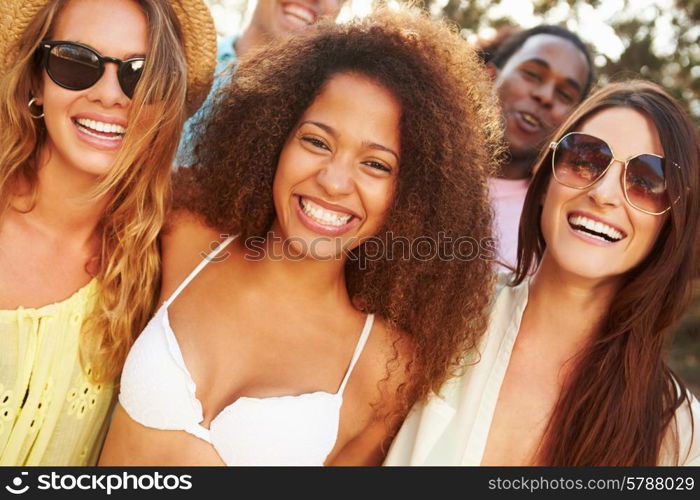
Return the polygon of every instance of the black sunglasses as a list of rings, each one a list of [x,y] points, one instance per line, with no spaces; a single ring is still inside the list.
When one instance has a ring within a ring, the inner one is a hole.
[[[666,180],[666,172],[667,166],[664,158],[655,154],[647,153],[634,156],[625,160],[615,158],[612,149],[604,140],[586,133],[570,132],[556,142],[551,142],[553,175],[556,181],[565,186],[577,189],[587,189],[601,179],[616,160],[624,165],[621,181],[625,198],[632,207],[651,215],[660,215],[668,211],[671,206]],[[677,164],[673,163],[676,168],[680,168]]]
[[[105,63],[113,63],[118,65],[117,75],[122,92],[131,99],[142,73],[145,63],[145,58],[139,57],[124,60],[108,57],[104,57],[90,47],[76,42],[66,41],[46,41],[40,43],[37,52],[40,62],[46,70],[50,78],[58,85],[69,90],[84,90],[94,85],[103,76]]]

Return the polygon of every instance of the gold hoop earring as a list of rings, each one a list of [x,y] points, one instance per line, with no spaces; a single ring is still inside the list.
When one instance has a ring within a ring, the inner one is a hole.
[[[36,102],[37,98],[36,97],[32,97],[28,104],[29,112],[31,118],[36,119],[40,119],[44,117],[43,108],[42,106],[42,111],[40,115],[36,115],[32,113],[32,106],[36,105]]]

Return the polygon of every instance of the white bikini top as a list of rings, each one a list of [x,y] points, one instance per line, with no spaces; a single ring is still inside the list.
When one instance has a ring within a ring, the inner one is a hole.
[[[202,426],[203,412],[201,403],[196,396],[196,385],[185,364],[183,356],[168,318],[168,307],[193,278],[236,237],[228,237],[198,265],[159,309],[132,346],[125,363],[121,379],[119,402],[132,419],[148,427],[164,430],[183,430],[212,444],[226,465],[322,465],[336,443],[344,388],[367,340],[373,324],[373,314],[368,315],[351,361],[338,391],[334,393],[320,391],[298,395],[260,398],[240,397],[221,411],[211,422],[209,430]]]

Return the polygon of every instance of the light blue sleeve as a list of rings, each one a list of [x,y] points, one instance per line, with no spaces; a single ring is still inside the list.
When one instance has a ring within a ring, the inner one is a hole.
[[[214,79],[209,94],[202,105],[184,124],[175,161],[175,166],[190,164],[190,148],[194,139],[193,125],[203,117],[207,115],[213,104],[215,94],[222,87],[229,82],[235,71],[237,57],[234,46],[235,42],[238,38],[238,34],[229,37],[221,38],[217,44],[217,62]]]

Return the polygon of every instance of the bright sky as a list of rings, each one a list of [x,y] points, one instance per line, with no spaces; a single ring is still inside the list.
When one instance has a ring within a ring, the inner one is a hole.
[[[494,18],[506,17],[515,20],[521,27],[528,28],[544,22],[552,24],[564,24],[595,48],[597,52],[605,54],[613,60],[617,59],[625,48],[609,24],[613,20],[619,20],[639,16],[651,24],[655,23],[656,29],[653,50],[660,55],[665,55],[676,49],[674,39],[677,35],[673,30],[670,13],[674,0],[635,0],[633,10],[624,11],[624,0],[604,0],[598,8],[594,8],[587,4],[581,5],[579,12],[580,23],[576,24],[571,21],[571,8],[564,2],[556,9],[550,10],[544,18],[535,15],[532,0],[502,0],[498,6],[492,8],[490,15]],[[364,15],[370,11],[371,0],[348,0],[348,8],[344,15]],[[487,38],[493,30],[486,29],[478,34]],[[447,4],[447,0],[439,0],[438,4],[443,6]],[[489,2],[481,0],[482,4]]]
[[[625,48],[610,26],[610,22],[633,17],[640,17],[655,26],[654,51],[661,56],[675,51],[675,39],[678,35],[672,25],[670,12],[674,0],[635,0],[633,9],[624,10],[624,0],[604,0],[598,8],[594,8],[587,4],[579,5],[579,24],[573,23],[571,9],[565,1],[559,8],[551,10],[544,19],[534,15],[532,0],[503,0],[490,13],[494,18],[503,17],[511,18],[525,29],[544,22],[554,24],[564,24],[597,50],[615,61]],[[241,24],[247,16],[244,11],[246,0],[205,0],[212,5],[212,10],[219,32],[223,34],[229,34],[240,29]],[[341,21],[350,17],[366,15],[370,11],[372,0],[348,0],[339,18]],[[253,9],[256,0],[249,0],[247,10],[249,14]],[[490,35],[490,29],[486,28],[478,34],[484,38]],[[470,0],[488,4],[490,0]],[[448,0],[440,0],[444,6]]]

